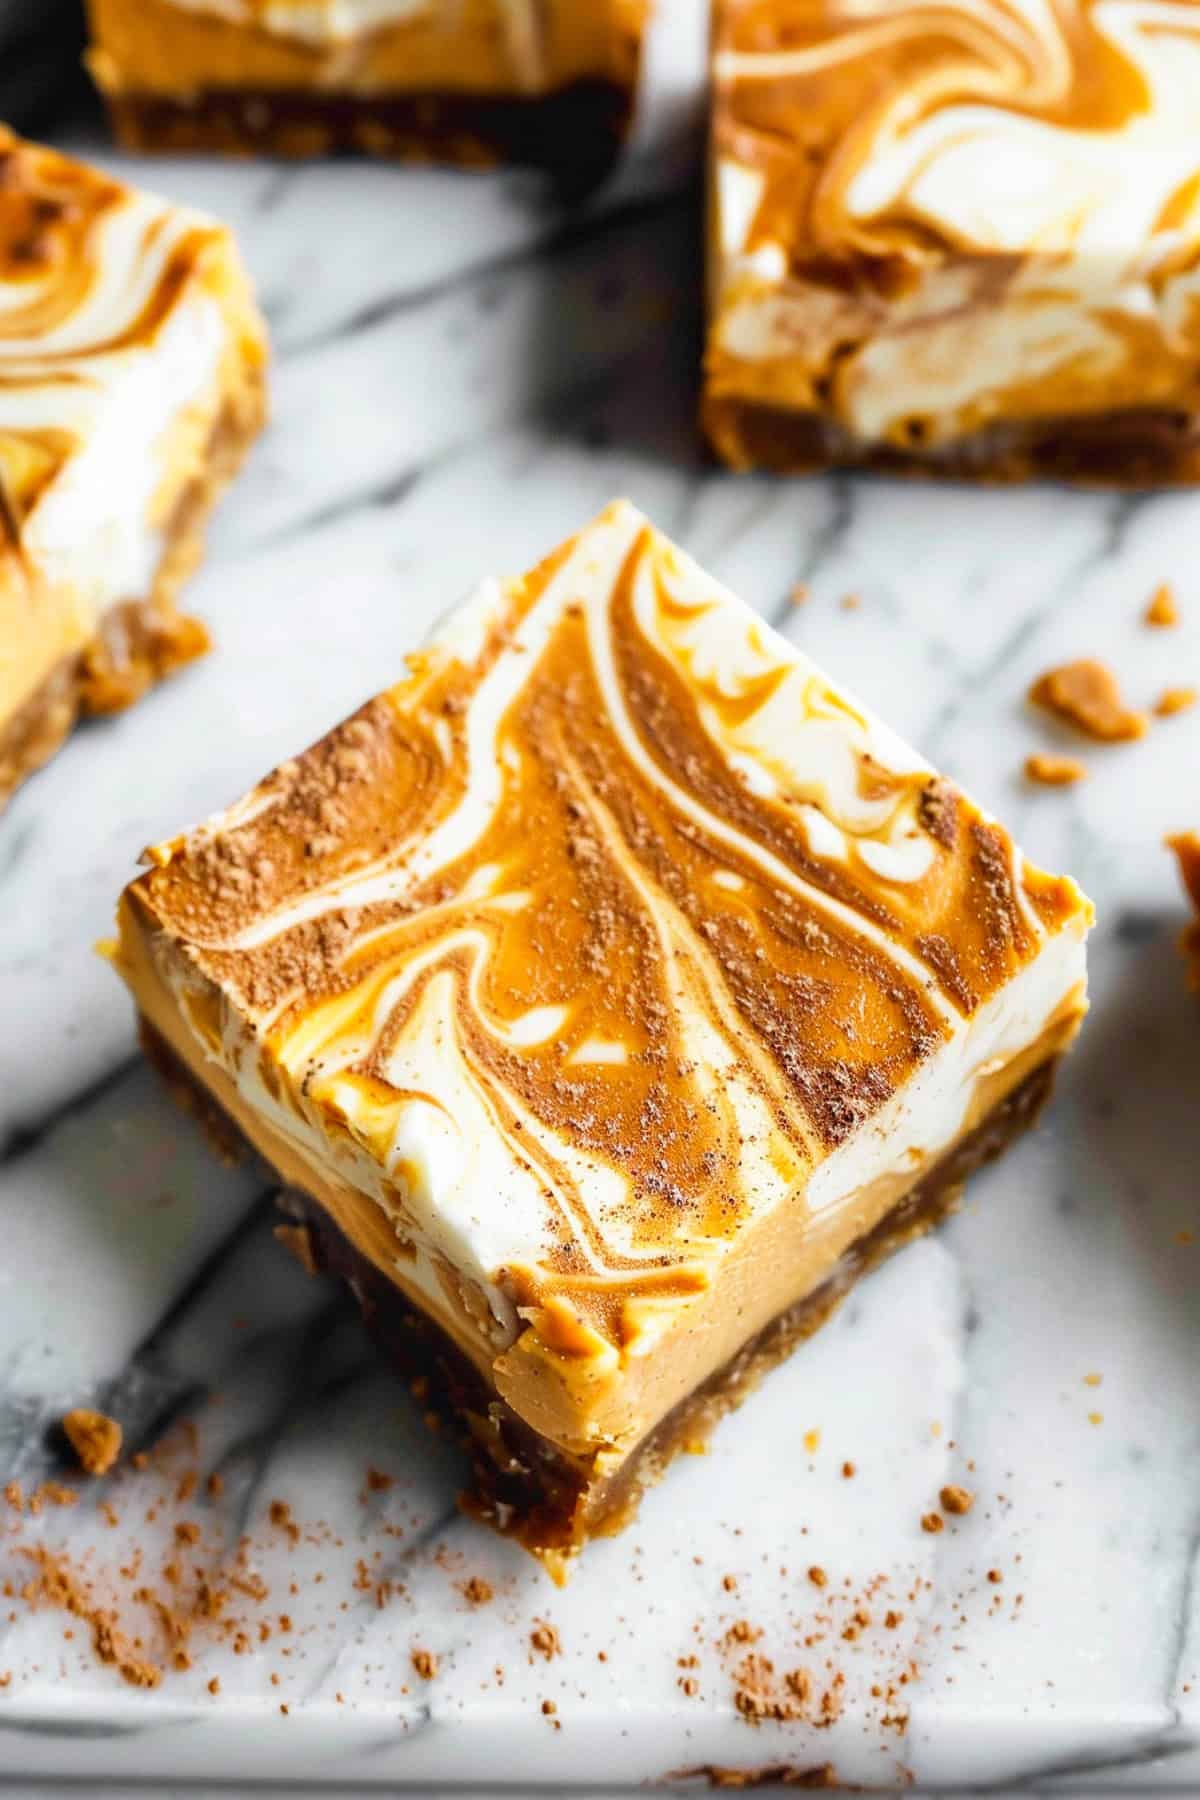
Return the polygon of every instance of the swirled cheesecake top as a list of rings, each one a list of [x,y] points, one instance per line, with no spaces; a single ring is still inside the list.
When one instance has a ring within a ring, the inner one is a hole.
[[[1194,0],[799,0],[718,0],[714,67],[719,95],[719,151],[731,172],[727,247],[742,251],[781,245],[788,255],[842,259],[854,254],[919,261],[934,253],[1091,254],[1141,264],[1174,257],[1200,234],[1200,5]]]
[[[102,473],[110,492],[114,478],[141,489],[142,466],[155,448],[144,441],[147,427],[165,424],[171,408],[186,402],[200,375],[211,375],[223,331],[214,306],[197,304],[211,251],[228,237],[214,220],[130,187],[98,170],[0,129],[0,473],[10,514],[24,521],[62,468],[103,425],[114,435],[108,450],[125,449],[125,464],[116,475],[109,460]],[[176,325],[181,310],[189,314],[183,330]],[[88,497],[81,492],[73,497],[82,508]]]
[[[224,1018],[196,1000],[190,1015],[233,1077],[277,1098],[386,1172],[398,1219],[450,1219],[481,1277],[553,1293],[609,1344],[636,1334],[639,1309],[688,1293],[748,1220],[805,1187],[830,1156],[879,1129],[881,1120],[1060,937],[1081,938],[1090,910],[1073,883],[1030,868],[1000,827],[622,502],[522,580],[485,586],[411,662],[411,674],[204,828],[157,848],[132,893],[190,970],[221,993]],[[1013,1006],[1004,1030],[1032,1042],[1060,993]],[[940,1127],[928,1116],[904,1140],[929,1147]]]

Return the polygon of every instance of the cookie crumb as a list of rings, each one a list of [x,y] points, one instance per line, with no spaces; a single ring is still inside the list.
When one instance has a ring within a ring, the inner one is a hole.
[[[1154,592],[1145,610],[1143,617],[1146,624],[1153,627],[1166,628],[1177,626],[1180,621],[1179,608],[1172,588],[1169,583],[1162,583]]]
[[[854,1462],[848,1460],[843,1462],[841,1472],[843,1479],[849,1480],[854,1478],[857,1472],[856,1466]]]
[[[788,600],[790,605],[797,608],[806,604],[810,598],[810,591],[808,585],[802,581],[798,581],[789,589]]]
[[[411,1664],[414,1671],[422,1680],[430,1681],[437,1676],[439,1668],[439,1661],[436,1655],[424,1648],[415,1648],[411,1654]]]
[[[94,1476],[102,1476],[112,1468],[120,1454],[123,1438],[122,1428],[118,1422],[104,1413],[85,1408],[75,1408],[67,1412],[62,1419],[62,1428],[84,1472]]]
[[[935,1535],[944,1529],[944,1521],[941,1515],[935,1511],[929,1511],[921,1517],[921,1527],[924,1532],[931,1535]]]
[[[1034,753],[1027,757],[1024,766],[1024,772],[1027,779],[1040,785],[1063,787],[1073,785],[1086,778],[1088,772],[1087,767],[1079,758],[1051,753]]]
[[[561,1644],[559,1635],[555,1627],[547,1621],[539,1618],[534,1621],[529,1640],[532,1649],[549,1661],[561,1652]]]
[[[1030,701],[1052,713],[1062,721],[1097,741],[1110,742],[1125,741],[1143,737],[1147,728],[1146,715],[1125,706],[1117,677],[1107,665],[1098,659],[1083,658],[1052,669],[1039,678],[1028,691]]]
[[[827,1587],[828,1577],[824,1568],[819,1565],[811,1565],[806,1573],[811,1584],[818,1588]]]
[[[944,1511],[953,1515],[962,1516],[970,1511],[974,1503],[974,1494],[960,1485],[949,1484],[941,1488],[939,1496],[940,1503]]]
[[[1194,686],[1179,686],[1165,689],[1154,704],[1153,711],[1158,718],[1167,718],[1189,710],[1194,707],[1200,695],[1200,691]]]

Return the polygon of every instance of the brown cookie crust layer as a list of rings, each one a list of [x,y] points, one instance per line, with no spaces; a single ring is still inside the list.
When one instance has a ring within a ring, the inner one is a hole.
[[[632,88],[596,78],[578,81],[546,95],[519,96],[443,92],[354,94],[292,89],[205,89],[189,97],[119,91],[107,96],[114,129],[121,143],[134,151],[183,151],[304,158],[350,151],[392,160],[447,163],[480,168],[509,163],[544,169],[566,186],[584,187],[599,181],[614,164],[629,128],[633,104]]]

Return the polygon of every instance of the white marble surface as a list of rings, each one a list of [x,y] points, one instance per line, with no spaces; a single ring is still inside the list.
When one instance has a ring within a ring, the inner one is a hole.
[[[275,424],[221,515],[192,602],[214,625],[217,652],[123,718],[83,731],[0,820],[0,1474],[33,1483],[55,1471],[45,1432],[66,1405],[97,1399],[119,1414],[134,1447],[182,1416],[195,1422],[197,1451],[0,1530],[0,1584],[29,1579],[28,1547],[64,1548],[102,1588],[138,1544],[155,1572],[182,1517],[203,1531],[186,1554],[220,1578],[243,1530],[268,1598],[234,1600],[250,1641],[242,1655],[216,1628],[194,1634],[194,1667],[138,1692],[92,1657],[86,1628],[55,1611],[0,1604],[0,1776],[227,1782],[578,1784],[645,1782],[694,1765],[833,1764],[843,1781],[887,1785],[1200,1783],[1200,1159],[1200,1021],[1172,943],[1183,915],[1162,833],[1200,822],[1200,711],[1157,726],[1143,743],[1090,754],[1091,780],[1065,793],[1026,787],[1023,756],[1064,741],[1022,703],[1032,676],[1070,654],[1106,655],[1139,702],[1200,674],[1200,497],[1088,497],[1044,489],[994,493],[840,479],[790,483],[735,478],[706,467],[693,436],[700,255],[696,195],[642,173],[586,219],[549,214],[526,182],[346,166],[288,169],[191,165],[147,169],[156,184],[224,211],[239,227],[276,334]],[[1076,874],[1099,903],[1092,1018],[1043,1128],[974,1185],[962,1215],[863,1285],[838,1319],[722,1429],[708,1456],[679,1463],[624,1538],[592,1547],[567,1589],[454,1512],[456,1464],[373,1360],[351,1311],[275,1249],[264,1172],[224,1167],[137,1061],[129,1005],[93,949],[142,844],[212,810],[399,671],[403,654],[482,571],[519,569],[621,490],[813,651],[1016,828],[1038,859]],[[836,1721],[748,1725],[734,1707],[736,1653],[719,1642],[739,1617],[763,1630],[754,1650],[842,1700]],[[948,1479],[975,1491],[974,1511],[935,1537],[919,1525]],[[1186,620],[1177,632],[1148,631],[1139,612],[1162,579],[1175,582]],[[163,1499],[189,1466],[225,1477],[221,1498]],[[562,1653],[547,1663],[528,1644],[536,1618],[559,1630]],[[495,1585],[492,1603],[472,1610],[456,1585],[473,1574]],[[297,1546],[266,1515],[279,1498],[303,1529]],[[413,1677],[415,1646],[440,1658],[436,1680]],[[359,1500],[369,1464],[396,1482]],[[870,1625],[841,1637],[869,1588]]]

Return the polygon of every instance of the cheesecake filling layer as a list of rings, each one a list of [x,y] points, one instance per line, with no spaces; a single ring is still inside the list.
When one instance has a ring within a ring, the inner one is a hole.
[[[551,0],[550,5],[508,0],[300,0],[89,0],[94,48],[90,61],[107,93],[199,95],[205,89],[246,92],[308,88],[381,96],[409,93],[538,95],[590,79],[630,85],[636,70],[636,47],[648,11],[645,0]]]

